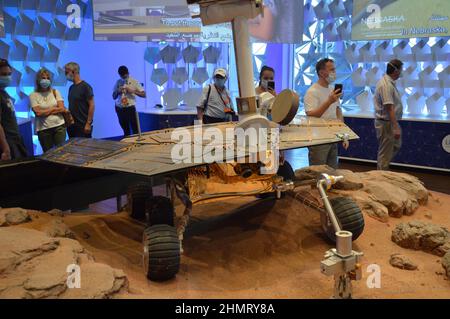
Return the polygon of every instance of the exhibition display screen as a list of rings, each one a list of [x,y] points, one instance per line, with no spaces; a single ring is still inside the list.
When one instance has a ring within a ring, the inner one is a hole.
[[[428,37],[445,37],[450,35],[449,31],[450,27],[450,0],[353,0],[352,31],[352,40],[363,40],[411,38]]]
[[[199,5],[192,5],[188,6],[186,1],[182,0],[93,0],[94,22],[94,40],[151,41],[155,42],[166,41],[189,42],[233,42],[231,24],[228,23],[203,27],[200,19],[192,19],[191,16],[199,13]],[[301,43],[303,31],[303,0],[264,0],[264,15],[249,21],[249,30],[253,42],[282,43]]]

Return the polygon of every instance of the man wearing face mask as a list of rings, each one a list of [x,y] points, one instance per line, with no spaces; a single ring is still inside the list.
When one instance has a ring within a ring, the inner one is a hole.
[[[35,127],[43,152],[46,152],[50,149],[63,143],[66,138],[66,131],[64,119],[62,113],[66,112],[64,105],[64,101],[59,91],[51,87],[52,82],[50,73],[45,68],[38,71],[36,78],[36,85],[35,92],[29,95],[31,107],[35,115]]]
[[[401,147],[401,128],[399,124],[403,114],[403,106],[400,94],[396,86],[395,82],[401,77],[403,62],[395,58],[387,64],[387,72],[377,84],[374,96],[375,116],[374,124],[379,145],[377,159],[377,170],[389,170],[390,162],[397,154]]]
[[[340,98],[343,93],[329,86],[336,81],[336,68],[333,60],[326,58],[319,61],[316,65],[316,70],[318,77],[318,81],[309,88],[304,99],[304,105],[307,116],[328,119],[338,119],[343,121],[342,111],[340,107]],[[335,142],[334,144],[329,144],[309,147],[309,161],[310,165],[327,165],[336,169],[338,165],[338,147]],[[348,149],[348,142],[344,142],[344,149]]]
[[[0,161],[23,158],[28,156],[27,151],[20,134],[15,113],[13,101],[5,89],[12,84],[12,69],[7,60],[3,59],[0,59]]]
[[[69,89],[69,93],[68,97],[69,103],[69,109],[74,119],[75,123],[66,129],[70,138],[79,137],[92,138],[93,122],[95,108],[94,99],[94,95],[92,87],[80,78],[80,67],[76,62],[72,62],[65,65],[65,73],[68,81],[73,82]]]
[[[138,127],[136,109],[136,96],[144,98],[146,97],[146,93],[140,83],[129,75],[129,69],[125,66],[120,66],[118,70],[120,78],[116,83],[113,90],[113,97],[116,101],[115,106],[120,125],[124,132],[124,136],[128,136],[131,134],[138,134]]]
[[[203,122],[205,124],[215,123],[231,121],[233,110],[233,105],[230,94],[225,85],[227,78],[227,73],[225,69],[219,68],[214,71],[214,84],[209,85],[203,89],[203,93],[201,99],[197,108],[198,120]]]

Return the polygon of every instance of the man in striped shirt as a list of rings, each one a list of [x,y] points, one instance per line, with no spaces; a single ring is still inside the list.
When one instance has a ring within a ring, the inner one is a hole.
[[[375,119],[375,123],[376,135],[379,143],[377,159],[377,170],[389,170],[389,166],[391,161],[397,154],[401,147],[401,128],[399,124],[403,114],[403,106],[400,94],[396,86],[395,82],[401,77],[403,62],[397,59],[389,61],[387,67],[387,71],[383,78],[377,84],[374,97]]]

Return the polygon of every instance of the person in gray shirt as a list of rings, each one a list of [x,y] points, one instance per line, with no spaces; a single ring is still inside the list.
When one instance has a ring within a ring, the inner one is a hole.
[[[94,93],[92,88],[88,83],[81,79],[80,72],[80,67],[76,62],[71,62],[65,65],[65,73],[68,81],[73,82],[69,89],[69,93],[68,97],[69,103],[69,109],[74,119],[75,123],[68,128],[67,131],[70,138],[78,137],[91,138],[93,130],[93,123],[95,107],[94,98]]]
[[[377,158],[377,170],[389,170],[390,162],[396,155],[400,149],[402,141],[401,138],[402,132],[398,121],[402,119],[403,111],[403,106],[400,94],[396,86],[395,82],[401,77],[403,62],[395,58],[387,64],[387,72],[377,84],[374,96],[375,119],[374,123],[376,131],[376,135],[379,143]]]
[[[219,68],[214,71],[214,84],[211,84],[204,88],[202,96],[197,107],[198,120],[206,124],[224,122],[231,121],[233,110],[233,104],[228,90],[226,89],[225,84],[227,80],[227,73],[225,69]]]

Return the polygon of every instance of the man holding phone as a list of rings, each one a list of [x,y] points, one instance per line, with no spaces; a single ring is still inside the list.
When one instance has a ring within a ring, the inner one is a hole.
[[[338,119],[344,122],[342,111],[340,107],[340,98],[343,93],[343,89],[342,85],[337,85],[333,88],[329,86],[336,81],[336,67],[334,61],[325,57],[316,64],[316,70],[318,77],[318,81],[309,88],[304,99],[304,105],[307,116],[328,119]],[[333,144],[329,144],[309,147],[309,161],[310,165],[327,165],[336,169],[338,165],[338,149],[337,142]],[[343,146],[346,150],[349,146],[349,142],[344,142]]]

